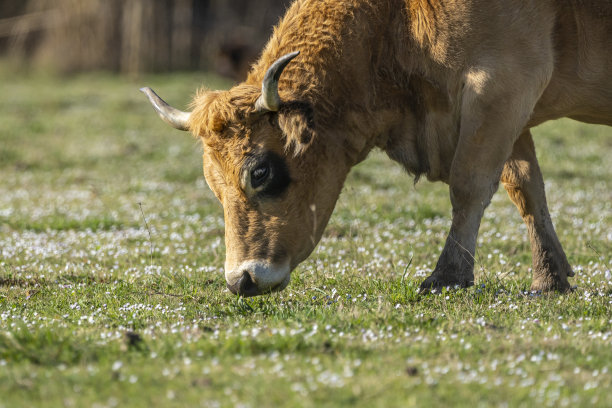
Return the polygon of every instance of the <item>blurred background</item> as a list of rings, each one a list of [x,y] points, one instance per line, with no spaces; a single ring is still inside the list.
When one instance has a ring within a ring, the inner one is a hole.
[[[61,73],[69,73],[104,70],[135,77],[142,73],[184,70],[207,70],[237,80],[244,78],[249,66],[257,57],[279,18],[292,0],[31,0],[0,0],[0,57],[21,69],[27,68],[46,69]]]

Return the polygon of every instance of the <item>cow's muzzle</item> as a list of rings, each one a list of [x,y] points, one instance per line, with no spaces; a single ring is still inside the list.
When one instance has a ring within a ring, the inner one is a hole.
[[[226,275],[227,288],[234,294],[246,297],[250,297],[283,290],[288,284],[290,280],[290,270],[288,262],[279,265],[271,264],[265,261],[245,261],[236,268],[226,268]]]

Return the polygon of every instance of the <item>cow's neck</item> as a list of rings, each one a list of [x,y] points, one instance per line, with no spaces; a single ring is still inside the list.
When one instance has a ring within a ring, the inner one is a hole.
[[[429,2],[399,0],[385,1],[357,0],[349,2],[313,2],[309,0],[301,0],[295,2],[279,25],[247,80],[254,85],[260,84],[267,67],[279,56],[297,50],[302,54],[284,70],[279,85],[279,92],[282,98],[309,102],[313,107],[317,131],[322,137],[343,147],[349,167],[363,160],[374,147],[380,147],[409,171],[418,176],[422,174],[433,180],[446,179],[455,143],[457,127],[455,112],[448,111],[453,104],[448,100],[457,89],[441,89],[434,77],[442,76],[447,80],[449,67],[444,65],[444,59],[452,57],[444,51],[449,45],[441,41],[449,36],[425,31],[423,25],[408,20],[441,10],[427,9]],[[397,11],[406,6],[406,14]],[[428,43],[430,37],[437,41]],[[443,6],[435,2],[436,8]]]

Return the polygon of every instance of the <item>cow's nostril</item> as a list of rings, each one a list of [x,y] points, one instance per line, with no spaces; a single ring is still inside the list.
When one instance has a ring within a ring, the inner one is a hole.
[[[254,296],[260,294],[257,286],[253,280],[250,274],[246,271],[244,271],[242,276],[239,281],[239,286],[238,293],[243,296]]]
[[[261,293],[260,292],[259,289],[249,273],[245,270],[240,278],[232,285],[227,285],[228,288],[232,293],[247,297],[251,296],[255,296]]]

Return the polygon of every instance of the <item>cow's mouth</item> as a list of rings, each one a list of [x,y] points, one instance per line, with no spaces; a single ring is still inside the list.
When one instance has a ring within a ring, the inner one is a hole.
[[[254,280],[252,274],[247,270],[243,270],[241,276],[232,284],[227,283],[227,287],[233,294],[237,294],[244,297],[251,297],[266,294],[273,292],[281,291],[289,284],[290,278],[290,273],[286,274],[285,278],[279,282],[271,286],[263,287],[263,288]]]
[[[237,285],[227,285],[228,289],[234,294],[237,294],[243,297],[252,297],[266,294],[274,292],[281,291],[286,285],[280,283],[266,290],[262,291],[254,284],[250,278],[242,280],[242,278]]]

